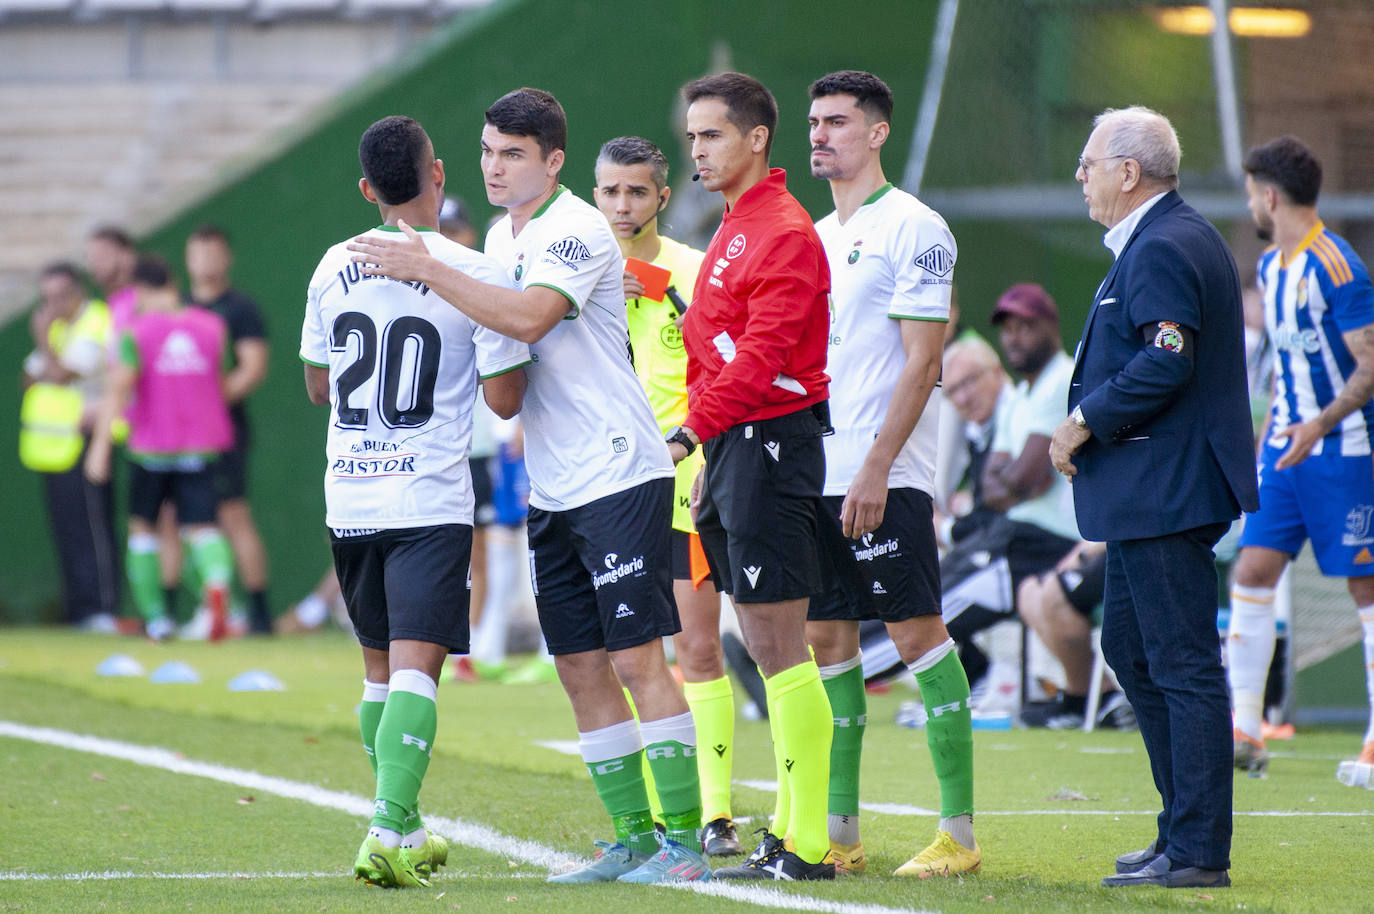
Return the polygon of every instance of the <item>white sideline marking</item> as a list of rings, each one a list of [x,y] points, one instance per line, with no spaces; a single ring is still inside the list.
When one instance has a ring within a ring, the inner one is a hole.
[[[0,873],[0,882],[95,881],[107,881],[137,879],[161,880],[262,879],[346,878],[353,876],[351,872],[341,871],[292,872],[245,872],[239,871],[190,873],[113,871],[52,874],[32,873]],[[471,875],[477,878],[483,878],[478,874],[466,874],[445,868],[441,875],[460,878]],[[530,873],[509,873],[502,878],[542,878],[542,874]]]
[[[993,811],[976,810],[975,816],[1046,816],[1050,815],[1107,816],[1157,816],[1159,811],[1081,809],[1068,805],[1061,808]],[[1374,816],[1374,811],[1313,811],[1280,810],[1276,811],[1235,811],[1232,816],[1267,817],[1365,817]],[[878,803],[860,803],[861,809],[881,814],[904,816],[923,816],[938,815],[938,811],[904,804]],[[762,791],[776,793],[777,785],[776,781],[750,780],[736,780],[734,784]]]
[[[549,749],[563,754],[576,756],[581,754],[578,742],[574,740],[548,740],[546,741],[535,741],[534,745]]]
[[[179,757],[168,749],[138,745],[49,728],[36,727],[0,720],[0,735],[110,757],[175,773],[198,776],[363,817],[370,817],[373,803],[370,799],[245,770]],[[931,911],[869,904],[829,901],[762,887],[698,882],[694,883],[669,883],[664,887],[689,890],[763,907],[828,914],[939,914]],[[425,814],[426,824],[462,845],[517,859],[554,871],[579,859],[535,842],[504,835],[486,826],[457,819]],[[164,878],[217,878],[239,874],[165,874]],[[80,873],[48,878],[59,879],[83,879]],[[124,878],[122,874],[112,874],[103,878]],[[17,874],[12,878],[36,878]],[[332,879],[339,874],[323,874]]]

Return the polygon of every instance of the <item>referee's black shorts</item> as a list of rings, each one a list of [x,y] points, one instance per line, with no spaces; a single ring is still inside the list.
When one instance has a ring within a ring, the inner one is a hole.
[[[825,428],[815,409],[808,407],[783,416],[738,424],[705,444],[705,468],[696,524],[717,587],[740,603],[769,603],[808,598],[822,590],[817,536],[825,463],[821,436]]]

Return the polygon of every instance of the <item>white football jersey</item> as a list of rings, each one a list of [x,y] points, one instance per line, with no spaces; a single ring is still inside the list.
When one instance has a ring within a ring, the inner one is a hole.
[[[363,275],[343,242],[328,249],[310,281],[300,352],[302,361],[329,369],[330,414],[326,444],[326,524],[335,529],[390,529],[473,522],[474,499],[467,460],[478,377],[492,377],[530,362],[529,347],[478,325],[423,284]],[[510,286],[497,262],[430,231],[421,231],[430,252],[445,263],[483,281],[506,287]],[[366,234],[396,231],[383,227]]]
[[[843,226],[834,211],[815,225],[826,252],[831,276],[831,323],[826,372],[830,375],[830,412],[835,434],[824,439],[826,462],[825,495],[845,495],[879,432],[906,361],[899,320],[909,319],[948,322],[956,249],[953,236],[941,216],[908,193],[887,184],[863,203]],[[941,393],[937,384],[913,432],[890,468],[889,488],[917,488],[933,495]]]
[[[568,510],[654,479],[674,475],[669,452],[630,359],[621,250],[603,214],[561,186],[515,237],[509,214],[495,224],[487,236],[486,251],[502,264],[509,279],[522,289],[541,284],[562,293],[571,305],[564,319],[531,347],[533,363],[527,367],[528,385],[521,416],[526,438],[526,465],[531,484],[530,505],[543,510]]]

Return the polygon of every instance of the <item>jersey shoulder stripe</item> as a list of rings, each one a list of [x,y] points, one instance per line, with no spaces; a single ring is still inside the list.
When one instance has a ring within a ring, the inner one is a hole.
[[[1352,281],[1354,277],[1349,264],[1344,254],[1326,233],[1314,238],[1311,248],[1325,266],[1330,280],[1334,287],[1340,287]]]

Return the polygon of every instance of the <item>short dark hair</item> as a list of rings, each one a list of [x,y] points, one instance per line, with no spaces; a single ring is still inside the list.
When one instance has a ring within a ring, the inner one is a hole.
[[[108,242],[125,250],[134,250],[134,244],[129,233],[122,228],[111,224],[97,226],[88,236],[90,240],[99,240]]]
[[[532,138],[537,142],[543,159],[547,159],[552,151],[567,149],[567,121],[565,112],[558,100],[550,93],[539,89],[523,87],[505,94],[493,103],[484,113],[485,122],[504,134]]]
[[[608,141],[601,147],[597,159],[597,168],[603,162],[625,166],[641,164],[649,164],[653,183],[660,190],[667,186],[667,178],[669,166],[666,156],[656,144],[644,138],[636,136],[621,136]]]
[[[423,171],[430,146],[429,137],[418,122],[407,116],[387,116],[374,123],[366,130],[361,139],[358,154],[364,176],[382,204],[397,205],[405,203],[420,195],[424,179]]]
[[[62,276],[68,279],[76,285],[84,288],[84,279],[80,270],[70,261],[61,260],[49,263],[43,269],[40,275],[43,280],[51,276]]]
[[[132,284],[140,286],[158,289],[166,288],[172,285],[172,273],[167,261],[158,254],[141,254],[136,262],[132,276]]]
[[[765,158],[770,153],[778,119],[778,110],[774,96],[761,82],[745,74],[734,72],[725,72],[696,79],[684,86],[682,93],[688,106],[702,98],[718,98],[727,106],[727,119],[742,132],[746,133],[758,126],[765,126],[769,132],[765,147]]]
[[[188,240],[207,241],[219,241],[227,247],[231,246],[226,232],[221,226],[210,223],[202,223],[192,230],[188,236]]]
[[[1300,206],[1314,206],[1317,200],[1322,183],[1322,167],[1318,159],[1302,141],[1290,135],[1286,135],[1249,149],[1245,157],[1242,167],[1253,179],[1274,185],[1294,204]]]
[[[894,105],[891,90],[885,82],[869,72],[856,70],[841,70],[824,75],[809,86],[809,96],[811,100],[836,95],[849,95],[854,97],[858,108],[864,112],[870,121],[891,122]]]

